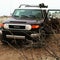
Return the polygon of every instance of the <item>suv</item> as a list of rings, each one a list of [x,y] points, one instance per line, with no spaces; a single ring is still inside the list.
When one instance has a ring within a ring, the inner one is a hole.
[[[2,31],[2,40],[0,40],[4,43],[10,42],[8,43],[12,42],[10,43],[14,42],[18,42],[19,43],[23,41],[24,43],[28,41],[31,41],[36,42],[40,40],[40,35],[41,33],[40,32],[43,28],[43,23],[46,15],[46,11],[45,7],[48,7],[43,5],[45,4],[39,4],[39,6],[35,6],[22,4],[23,5],[20,5],[18,9],[15,9],[12,15],[12,17],[7,20],[4,21],[2,25],[1,23]]]

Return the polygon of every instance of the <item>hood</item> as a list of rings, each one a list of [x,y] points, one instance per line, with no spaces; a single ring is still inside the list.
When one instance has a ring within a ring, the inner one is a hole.
[[[5,23],[17,23],[28,24],[38,24],[43,23],[44,20],[43,19],[41,20],[34,20],[30,19],[32,20],[28,19],[27,20],[25,19],[18,19],[14,18],[10,18],[2,22]]]

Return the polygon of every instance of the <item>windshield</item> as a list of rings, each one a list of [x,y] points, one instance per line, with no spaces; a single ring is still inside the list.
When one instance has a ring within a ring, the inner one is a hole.
[[[56,18],[60,19],[60,10],[48,10],[48,17],[51,18]]]
[[[29,9],[16,9],[13,14],[13,17],[16,17],[22,19],[43,19],[43,15],[41,10],[37,10]]]

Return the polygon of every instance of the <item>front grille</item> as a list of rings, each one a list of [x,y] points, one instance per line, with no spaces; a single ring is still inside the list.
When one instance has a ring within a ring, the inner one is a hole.
[[[25,29],[25,26],[21,26],[15,25],[9,25],[9,28],[14,29]]]

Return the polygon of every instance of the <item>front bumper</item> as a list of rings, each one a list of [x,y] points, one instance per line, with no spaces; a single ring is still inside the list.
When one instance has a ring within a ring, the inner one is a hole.
[[[7,38],[11,38],[20,39],[25,39],[27,37],[23,36],[13,35],[6,35]],[[31,34],[30,36],[33,38],[35,38],[39,36],[39,34]]]
[[[23,39],[31,37],[29,38],[35,38],[39,36],[39,34],[38,33],[34,33],[31,31],[26,31],[14,30],[2,30],[2,36],[6,35],[4,36],[7,38],[11,38],[15,39],[13,38],[18,39]]]

